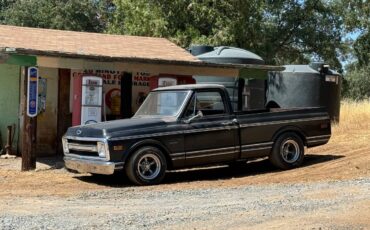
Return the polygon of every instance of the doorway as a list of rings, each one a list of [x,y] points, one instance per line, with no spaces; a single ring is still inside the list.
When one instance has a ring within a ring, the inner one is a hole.
[[[36,152],[37,156],[50,156],[56,154],[57,134],[58,105],[58,69],[50,68],[41,68],[40,66],[39,71],[39,113],[37,117],[37,141]]]

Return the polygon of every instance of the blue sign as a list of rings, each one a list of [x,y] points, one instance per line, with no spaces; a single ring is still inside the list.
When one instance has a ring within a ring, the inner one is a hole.
[[[38,68],[36,67],[29,67],[28,70],[28,81],[27,100],[27,114],[29,117],[33,117],[37,116],[38,110]]]

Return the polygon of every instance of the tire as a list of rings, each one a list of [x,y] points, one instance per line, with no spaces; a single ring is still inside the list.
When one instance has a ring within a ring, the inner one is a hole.
[[[275,166],[283,170],[295,168],[301,165],[303,161],[304,157],[304,145],[302,139],[295,133],[291,132],[287,132],[282,134],[277,138],[275,142],[271,153],[269,157],[270,162]]]
[[[167,164],[166,159],[163,153],[157,148],[148,146],[146,147],[142,147],[135,151],[129,159],[127,164],[125,168],[126,174],[130,181],[138,185],[152,185],[160,183],[164,177],[167,168]]]

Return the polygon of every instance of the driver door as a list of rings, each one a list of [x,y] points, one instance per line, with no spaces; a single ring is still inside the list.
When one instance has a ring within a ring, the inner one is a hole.
[[[186,165],[192,165],[213,163],[229,161],[233,161],[237,155],[237,134],[238,128],[237,124],[233,122],[234,117],[224,101],[225,96],[220,90],[210,91],[208,90],[195,92],[186,110],[185,109],[184,119],[185,123],[188,123],[184,134],[184,143],[186,158]]]

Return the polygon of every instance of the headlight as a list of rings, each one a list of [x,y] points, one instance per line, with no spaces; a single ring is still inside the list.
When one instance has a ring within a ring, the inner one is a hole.
[[[106,156],[106,146],[104,142],[98,142],[97,144],[97,148],[99,157],[105,158]]]
[[[69,149],[68,142],[67,138],[62,138],[62,142],[63,148],[64,153],[69,153]]]

